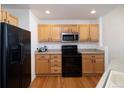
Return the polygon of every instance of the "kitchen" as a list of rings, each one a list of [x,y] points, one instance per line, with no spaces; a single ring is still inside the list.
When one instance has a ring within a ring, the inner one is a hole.
[[[31,78],[29,79],[31,83],[27,82],[31,85],[26,87],[43,87],[41,88],[48,87],[68,87],[66,88],[73,87],[82,88],[102,87],[104,79],[100,79],[107,76],[105,74],[108,69],[109,64],[113,57],[109,54],[114,52],[110,49],[111,45],[107,44],[109,43],[108,36],[106,39],[105,34],[110,32],[104,32],[108,26],[104,24],[107,23],[109,19],[109,12],[114,11],[114,10],[121,13],[121,8],[123,11],[123,6],[119,5],[41,5],[13,5],[7,5],[2,5],[3,16],[5,12],[6,18],[0,21],[5,22],[10,24],[27,30],[31,32],[31,65]],[[111,59],[107,56],[110,55]],[[64,8],[67,8],[66,12]],[[110,45],[109,49],[107,45]],[[122,18],[123,15],[120,14]],[[81,10],[82,12],[78,11]],[[123,47],[122,50],[123,52]]]

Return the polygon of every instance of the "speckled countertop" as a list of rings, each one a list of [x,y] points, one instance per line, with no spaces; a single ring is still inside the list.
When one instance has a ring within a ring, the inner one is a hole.
[[[83,54],[87,54],[90,53],[91,55],[91,53],[95,54],[100,53],[104,53],[104,50],[96,49],[80,49],[77,51]],[[62,54],[61,50],[57,49],[51,49],[46,52],[39,52],[35,51],[35,54]]]

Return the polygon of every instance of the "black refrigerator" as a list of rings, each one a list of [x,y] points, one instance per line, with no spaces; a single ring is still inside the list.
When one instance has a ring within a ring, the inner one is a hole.
[[[0,87],[3,88],[24,88],[29,87],[31,80],[31,45],[30,36],[30,32],[15,26],[13,26],[9,24],[4,23],[0,23]]]

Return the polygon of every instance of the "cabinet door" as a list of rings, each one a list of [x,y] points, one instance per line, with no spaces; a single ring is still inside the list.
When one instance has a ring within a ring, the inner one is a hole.
[[[62,25],[62,32],[71,32],[71,25],[67,24],[63,24],[65,25]]]
[[[78,32],[78,25],[71,25],[71,32]]]
[[[80,37],[80,41],[88,41],[89,39],[89,25],[87,24],[83,25],[79,25],[79,31]]]
[[[0,22],[2,22],[2,8],[0,4]]]
[[[104,71],[104,59],[95,59],[94,62],[94,73],[103,73]]]
[[[61,39],[61,25],[52,25],[51,28],[51,37],[52,41],[60,41]]]
[[[99,29],[98,24],[91,24],[90,27],[90,40],[93,41],[98,41],[99,39]]]
[[[44,56],[40,55],[36,55],[36,62],[35,66],[36,64],[35,71],[36,69],[36,74],[46,74],[50,73],[50,66],[49,59],[47,59],[48,57],[48,55],[45,56],[44,54]]]
[[[39,42],[46,42],[51,41],[51,25],[38,25],[38,38]]]
[[[83,55],[82,58],[82,72],[85,73],[93,73],[93,65],[92,60],[90,55]]]
[[[48,61],[39,61],[37,62],[36,63],[36,74],[46,74],[50,72],[49,63]]]
[[[18,19],[10,14],[10,13],[7,12],[7,23],[12,24],[10,25],[18,26]]]
[[[3,10],[1,10],[1,19],[0,17],[1,21],[2,22],[6,22],[7,20],[7,12]]]
[[[83,73],[93,73],[93,65],[91,59],[84,59],[83,62]]]

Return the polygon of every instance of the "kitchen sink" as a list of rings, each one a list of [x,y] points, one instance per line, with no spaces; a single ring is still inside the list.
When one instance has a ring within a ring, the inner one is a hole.
[[[120,72],[112,70],[109,75],[105,88],[124,88],[124,72]]]

